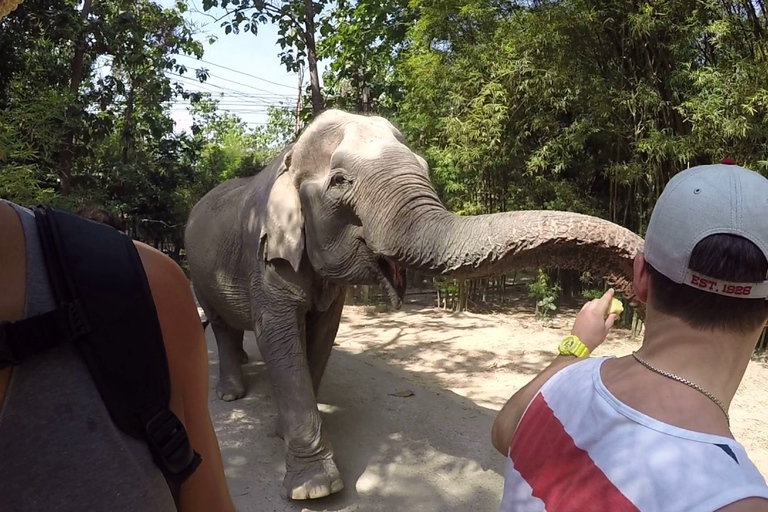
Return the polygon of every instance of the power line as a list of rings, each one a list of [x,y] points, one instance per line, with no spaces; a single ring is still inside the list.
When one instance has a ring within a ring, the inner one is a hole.
[[[264,89],[256,87],[219,76],[212,73],[207,73],[207,76],[216,78],[225,82],[238,85],[269,94],[278,94],[271,91]],[[186,78],[181,75],[176,74],[172,72],[167,72],[170,74],[181,77]]]
[[[198,92],[210,94],[216,101],[218,110],[240,118],[240,122],[249,127],[266,126],[269,122],[244,120],[242,116],[248,117],[253,116],[261,117],[269,113],[269,107],[286,108],[291,110],[295,109],[296,98],[292,95],[283,95],[224,78],[210,73],[207,75],[224,82],[234,84],[265,93],[265,94],[250,93],[216,84],[209,81],[202,82],[194,77],[182,75],[168,70],[165,73],[168,78],[175,81],[188,92]],[[189,103],[178,99],[164,103],[171,115],[186,114],[194,116],[191,111]]]
[[[218,109],[221,110],[225,110],[230,113],[251,114],[268,113],[269,109],[266,107],[255,107],[257,108],[249,109],[238,108],[234,109]],[[174,112],[188,112],[188,109],[180,107],[173,107],[167,110]]]
[[[198,86],[205,84],[223,90],[244,95],[249,94],[231,88],[227,88],[208,82],[201,82],[195,78],[190,77],[169,71],[165,71],[166,75],[170,75],[178,78],[187,80]],[[216,78],[223,81],[245,87],[277,97],[284,97],[277,93],[232,80],[208,72],[208,76]],[[239,73],[252,78],[276,85],[293,89],[293,87],[288,86],[267,80],[247,73],[239,72]],[[109,62],[102,65],[102,69],[106,65],[111,65],[112,56],[103,56]],[[237,70],[218,65],[217,66],[237,72]],[[193,58],[186,55],[179,54],[175,56]],[[200,62],[204,62],[212,65],[216,64],[200,60]]]
[[[168,71],[165,73],[179,79],[187,80],[192,85],[206,86],[214,87],[221,90],[246,97],[261,97],[265,96],[282,97],[289,97],[288,95],[284,95],[261,89],[253,88],[266,94],[258,95],[241,91],[231,88],[218,85],[208,81],[202,82],[196,79],[178,74],[173,72]],[[251,87],[246,84],[242,84],[214,75],[208,75],[224,81],[247,87]]]
[[[258,99],[262,100],[275,99],[293,99],[292,96],[282,95],[265,91],[268,94],[258,94],[248,93],[225,87],[209,82],[200,82],[192,78],[183,76],[172,72],[166,72],[167,75],[170,75],[177,79],[185,80],[185,82],[181,82],[185,87],[190,86],[199,87],[202,91],[188,91],[191,92],[205,92],[224,95],[224,94],[206,88],[206,86],[215,88],[230,94],[235,97],[246,99]]]
[[[263,103],[218,103],[217,107],[221,109],[265,109],[273,106],[287,108],[294,107],[296,104],[284,102],[269,103],[265,102]],[[165,104],[172,108],[188,108],[192,105],[181,102],[169,102]]]
[[[271,93],[273,92],[268,90],[255,87],[250,85],[237,82],[233,80],[227,79],[217,75],[211,74],[213,73],[208,73],[208,76],[211,76],[227,82],[245,87],[256,90],[262,92]]]
[[[200,59],[195,59],[187,55],[181,54],[177,54],[178,56],[190,58],[202,63],[207,64],[214,66],[252,78],[260,81],[294,90],[296,89],[296,87],[278,83],[241,71],[218,64]]]
[[[259,88],[246,84],[238,82],[210,73],[206,75],[210,77],[216,78],[225,82],[256,90],[264,93],[276,95],[277,93],[264,89]],[[172,72],[166,71],[167,74],[181,78],[195,81],[196,79],[188,77]],[[207,81],[205,82],[200,82],[197,80],[200,83],[205,83],[215,87],[221,88],[223,87],[211,83]],[[232,91],[237,91],[232,89],[228,89]]]

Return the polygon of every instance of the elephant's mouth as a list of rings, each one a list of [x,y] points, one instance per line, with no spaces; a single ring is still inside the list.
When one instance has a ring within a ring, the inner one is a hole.
[[[383,257],[377,257],[376,261],[381,274],[379,280],[381,286],[387,293],[390,299],[392,306],[396,309],[400,309],[406,289],[406,270],[390,259]]]

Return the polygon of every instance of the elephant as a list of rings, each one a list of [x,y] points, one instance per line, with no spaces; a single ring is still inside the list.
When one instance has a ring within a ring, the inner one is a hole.
[[[253,330],[274,394],[278,415],[276,428],[286,447],[286,468],[282,493],[285,499],[316,499],[343,489],[343,482],[318,411],[317,394],[340,323],[347,285],[358,284],[380,285],[395,309],[401,306],[406,289],[406,268],[426,274],[462,277],[487,276],[518,268],[555,267],[586,270],[607,277],[636,306],[631,284],[632,260],[644,241],[628,229],[596,217],[561,211],[520,211],[461,217],[445,209],[431,183],[427,162],[408,147],[399,129],[382,117],[328,109],[315,117],[303,132],[257,175],[224,182],[209,192],[191,209],[185,232],[185,245],[194,291],[216,337],[221,372],[216,389],[218,397],[229,402],[243,397],[246,391],[241,365],[248,358],[242,347],[244,331]]]

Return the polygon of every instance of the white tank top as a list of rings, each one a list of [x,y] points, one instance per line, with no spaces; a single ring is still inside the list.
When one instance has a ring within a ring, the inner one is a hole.
[[[549,379],[528,406],[512,439],[506,464],[500,512],[586,512],[595,511],[712,512],[738,500],[750,497],[768,498],[768,486],[740,444],[726,437],[695,432],[663,423],[627,406],[615,398],[604,385],[600,376],[600,368],[605,358],[589,358],[564,368]]]

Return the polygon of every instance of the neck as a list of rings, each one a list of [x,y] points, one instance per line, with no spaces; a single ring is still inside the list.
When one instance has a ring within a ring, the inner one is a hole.
[[[761,330],[760,328],[746,334],[741,334],[716,330],[705,331],[693,329],[679,319],[662,314],[649,308],[647,315],[647,327],[642,347],[637,351],[640,357],[655,367],[691,381],[710,392],[723,403],[726,408],[730,405],[746,370]]]

